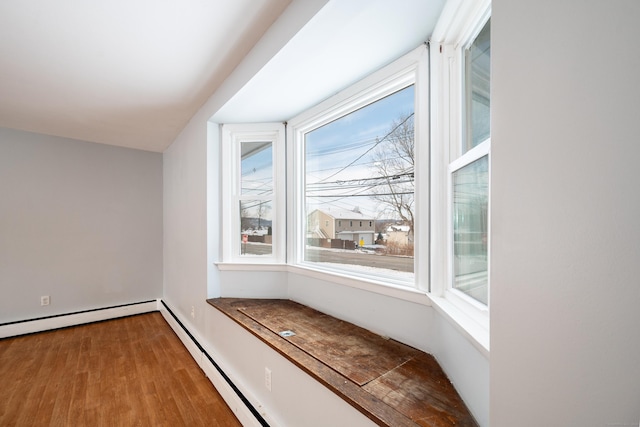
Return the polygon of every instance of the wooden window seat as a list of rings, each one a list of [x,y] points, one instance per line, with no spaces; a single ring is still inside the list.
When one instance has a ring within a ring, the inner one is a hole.
[[[382,337],[364,329],[289,300],[225,298],[208,299],[209,304],[219,310],[339,396],[377,424],[383,426],[478,426],[471,414],[433,356],[393,340]],[[291,331],[296,335],[286,336],[286,331]]]

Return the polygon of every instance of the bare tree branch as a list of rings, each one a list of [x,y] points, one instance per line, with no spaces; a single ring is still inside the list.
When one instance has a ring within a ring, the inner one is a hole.
[[[413,177],[415,164],[414,151],[414,124],[413,113],[393,122],[390,133],[376,144],[375,149],[372,153],[374,176],[380,179],[380,184],[372,190],[372,198],[380,203],[383,208],[381,213],[398,218],[411,228],[409,233],[413,234],[414,226],[414,181]]]

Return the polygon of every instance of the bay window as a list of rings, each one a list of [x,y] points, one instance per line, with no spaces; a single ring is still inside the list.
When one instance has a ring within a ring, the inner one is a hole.
[[[223,197],[223,263],[287,264],[303,274],[330,275],[342,283],[422,301],[429,299],[449,313],[464,313],[454,319],[488,352],[488,327],[490,260],[491,92],[490,54],[491,48],[490,2],[483,0],[477,2],[461,1],[455,11],[443,17],[428,47],[422,46],[289,121],[286,125],[222,125]],[[472,326],[463,324],[470,317]]]

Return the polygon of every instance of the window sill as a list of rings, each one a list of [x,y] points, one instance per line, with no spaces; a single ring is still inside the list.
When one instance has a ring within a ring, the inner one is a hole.
[[[326,281],[391,297],[428,306],[433,306],[435,310],[451,323],[482,355],[489,359],[490,349],[490,340],[488,318],[482,319],[475,318],[464,311],[448,299],[443,297],[439,297],[414,288],[394,284],[386,282],[356,278],[337,272],[329,272],[308,267],[281,263],[275,264],[242,263],[236,262],[219,262],[214,264],[222,271],[260,271],[287,272]]]
[[[328,281],[346,286],[371,292],[425,305],[430,307],[431,303],[425,292],[410,286],[406,286],[384,281],[352,276],[347,273],[317,269],[309,266],[297,265],[288,265],[288,272]]]
[[[268,263],[246,262],[216,262],[215,265],[222,271],[287,271],[289,265],[282,263],[274,263],[272,262]]]
[[[489,322],[488,317],[481,319],[477,319],[470,315],[448,299],[444,297],[435,296],[431,294],[427,294],[432,306],[455,327],[458,331],[462,333],[475,348],[488,359],[490,354],[490,345]]]
[[[279,263],[230,262],[216,262],[215,265],[222,271],[261,271],[288,272],[327,281],[350,287],[367,291],[429,306],[431,305],[431,299],[427,297],[426,292],[409,286],[405,286],[385,281],[350,276],[346,273],[336,272],[317,269],[311,267]]]

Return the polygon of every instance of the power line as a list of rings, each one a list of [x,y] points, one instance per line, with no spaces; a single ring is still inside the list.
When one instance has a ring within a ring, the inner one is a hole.
[[[330,155],[348,151],[352,151],[366,146],[374,144],[378,141],[377,136],[376,138],[368,139],[361,141],[340,144],[332,143],[334,146],[327,148],[318,148],[314,150],[306,150],[306,158],[314,157]],[[409,131],[405,133],[408,136],[412,136],[416,133],[413,131]]]
[[[323,172],[340,169],[342,167],[340,166],[333,166],[335,167],[331,167],[323,169],[307,170],[307,174],[322,172]],[[400,156],[395,156],[397,157],[388,157],[384,159],[387,161],[391,161],[404,160],[405,163],[410,163]],[[358,166],[374,165],[380,161],[376,160],[371,160],[373,161],[363,162],[358,164]]]
[[[402,121],[390,131],[381,139],[377,141],[374,145],[367,150],[350,163],[345,166],[336,172],[320,181],[321,182],[333,177],[341,172],[351,166],[367,154],[385,140],[395,132],[395,131],[412,117],[414,116],[414,113],[411,113]]]
[[[399,195],[412,195],[414,194],[413,190],[408,192],[394,192],[384,193],[362,194],[349,194],[343,195],[345,194],[337,195],[317,195],[311,196],[314,198],[322,198],[337,197],[341,198],[352,197],[369,197],[376,196]]]
[[[381,177],[358,179],[342,181],[337,181],[326,183],[319,183],[306,186],[306,197],[311,197],[319,192],[334,191],[346,191],[352,189],[362,188],[363,190],[372,189],[378,187],[387,187],[391,186],[398,189],[398,193],[403,188],[407,188],[407,184],[414,184],[413,172],[407,172],[407,173],[389,176]]]

